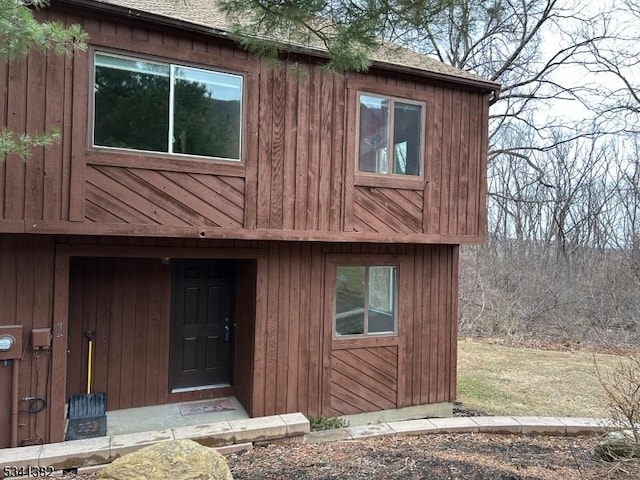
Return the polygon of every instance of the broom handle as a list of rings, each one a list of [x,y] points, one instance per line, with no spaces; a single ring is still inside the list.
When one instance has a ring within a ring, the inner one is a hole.
[[[87,384],[87,394],[91,394],[92,369],[93,344],[93,339],[89,339],[88,352],[88,361]]]

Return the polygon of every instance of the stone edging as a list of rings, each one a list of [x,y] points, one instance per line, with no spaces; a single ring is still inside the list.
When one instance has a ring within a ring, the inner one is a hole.
[[[350,427],[332,430],[313,432],[306,436],[306,442],[311,443],[319,443],[343,440],[351,440],[392,435],[417,435],[443,433],[484,433],[517,434],[573,435],[601,434],[613,428],[607,426],[607,419],[568,417],[519,417],[497,416],[485,416],[483,417],[463,417],[441,418],[400,421],[371,425]]]
[[[223,454],[250,449],[254,442],[264,443],[286,441],[314,443],[351,440],[393,435],[416,435],[446,433],[471,433],[574,435],[601,434],[611,429],[605,419],[566,417],[517,417],[497,416],[437,418],[399,421],[314,432],[310,433],[308,420],[300,413],[239,420],[131,434],[12,449],[0,449],[0,472],[4,466],[52,466],[57,470],[76,468],[81,472],[99,469],[122,455],[163,440],[190,438],[206,446],[214,447]]]

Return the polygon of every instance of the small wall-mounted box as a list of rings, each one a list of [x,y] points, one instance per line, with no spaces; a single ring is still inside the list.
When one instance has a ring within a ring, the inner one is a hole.
[[[38,328],[31,331],[32,341],[32,347],[34,350],[41,349],[49,349],[51,345],[51,339],[52,337],[50,328]]]
[[[22,358],[22,347],[23,325],[9,325],[7,326],[0,326],[0,360],[13,360]]]

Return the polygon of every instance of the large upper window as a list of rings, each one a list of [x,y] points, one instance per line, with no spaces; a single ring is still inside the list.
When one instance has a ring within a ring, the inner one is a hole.
[[[335,322],[335,336],[356,335],[390,334],[396,332],[396,282],[396,266],[337,266],[336,273]]]
[[[98,146],[240,160],[242,96],[242,76],[103,53],[95,53],[94,116],[93,145]]]
[[[411,102],[390,97],[361,93],[358,96],[359,105],[358,168],[360,172],[368,172],[382,174],[420,176],[422,153],[422,141],[424,104],[419,102]]]

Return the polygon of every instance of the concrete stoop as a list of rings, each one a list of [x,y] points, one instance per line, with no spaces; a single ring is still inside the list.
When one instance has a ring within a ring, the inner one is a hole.
[[[0,450],[0,472],[7,466],[54,467],[56,471],[76,469],[81,473],[98,469],[125,454],[163,440],[180,439],[191,439],[203,445],[213,447],[225,454],[250,449],[256,444],[275,442],[296,442],[319,443],[334,441],[354,440],[391,435],[415,435],[445,433],[490,433],[515,434],[578,435],[601,434],[611,429],[605,419],[565,417],[502,417],[498,416],[438,418],[398,421],[337,429],[310,433],[309,420],[301,413],[238,420],[163,430],[98,438],[60,443]]]

